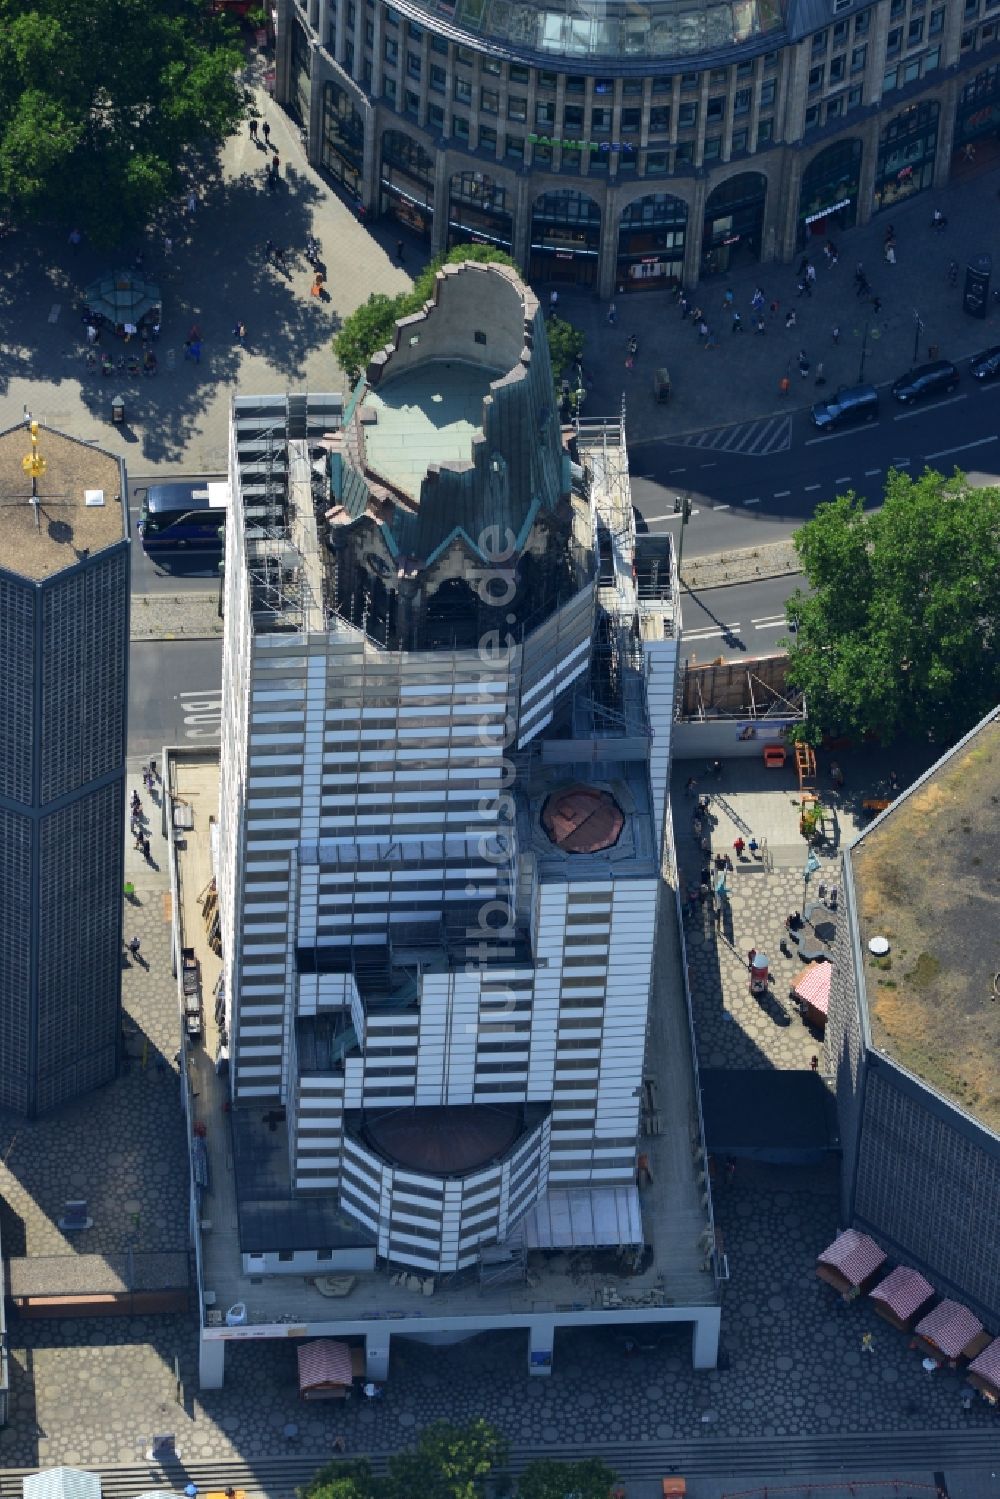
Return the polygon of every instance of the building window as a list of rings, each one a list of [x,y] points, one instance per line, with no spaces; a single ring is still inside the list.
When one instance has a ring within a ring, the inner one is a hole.
[[[386,37],[384,41],[383,55],[386,62],[391,65],[395,65],[398,58],[398,44],[394,39]]]
[[[697,123],[697,103],[692,101],[680,103],[678,114],[678,124],[680,129],[694,128]]]
[[[929,18],[928,31],[928,36],[931,37],[941,34],[943,30],[945,13],[943,7],[932,11]]]
[[[453,115],[452,120],[452,135],[458,140],[468,141],[469,137],[469,122],[467,118],[457,115]]]
[[[745,154],[748,150],[748,130],[744,128],[733,132],[731,149],[733,155]]]
[[[419,114],[420,102],[420,97],[418,93],[410,90],[406,90],[404,96],[404,103],[405,111],[415,116]]]
[[[467,105],[471,105],[472,99],[472,87],[469,81],[456,76],[454,80],[454,95],[456,102]]]
[[[482,112],[493,115],[498,114],[498,94],[496,91],[482,88],[480,96],[480,105]]]
[[[923,19],[919,17],[910,21],[907,33],[907,46],[916,46],[921,44],[923,40],[923,33],[924,23]]]
[[[828,101],[826,108],[826,120],[829,121],[839,117],[843,114],[844,103],[843,96],[841,96]]]
[[[823,86],[825,74],[825,69],[823,65],[812,67],[808,75],[808,89],[811,94],[819,91]]]
[[[849,23],[845,19],[836,23],[832,29],[832,38],[834,46],[845,45],[847,40],[849,29]]]
[[[543,70],[539,72],[538,81],[540,87],[555,89],[557,85],[557,73],[547,70]]]
[[[407,28],[408,36],[413,40],[418,40],[422,39],[424,33],[422,27],[416,23],[409,21]]]
[[[773,138],[773,121],[770,119],[759,120],[757,131],[756,142],[757,150],[770,143]]]
[[[610,107],[596,107],[592,108],[591,123],[591,131],[593,135],[610,135],[612,119],[612,111]]]
[[[940,48],[934,48],[927,53],[923,61],[923,67],[922,71],[924,76],[938,68],[940,64]]]
[[[847,97],[847,109],[849,110],[860,106],[862,99],[862,90],[859,86],[849,90]]]
[[[975,30],[967,30],[962,32],[960,42],[960,51],[966,51],[973,47],[975,40]]]
[[[532,146],[533,161],[540,165],[550,165],[552,161],[552,150],[551,146],[546,144],[537,143]]]
[[[812,105],[806,109],[804,122],[806,131],[813,128],[819,123],[819,105]]]
[[[567,132],[578,132],[583,130],[583,106],[567,105],[564,109],[564,127]]]
[[[366,21],[365,30],[365,41],[367,46],[373,47],[374,43],[374,23],[371,21]]]
[[[812,36],[811,50],[813,58],[823,55],[826,50],[828,39],[828,34],[826,30],[821,30]]]
[[[741,80],[752,77],[754,65],[752,61],[745,61],[738,64],[736,70],[736,77]]]
[[[623,84],[623,88],[622,92],[624,97],[634,97],[643,95],[644,83],[642,79],[626,79]]]
[[[487,336],[485,332],[476,330],[474,333],[474,343],[482,345],[486,345],[487,341]]]
[[[681,88],[685,90],[693,90],[698,88],[699,84],[699,75],[695,72],[690,72],[681,74]]]
[[[846,74],[846,55],[840,55],[832,58],[829,67],[829,81],[830,85],[835,85],[843,81]]]
[[[456,47],[455,57],[457,62],[470,67],[474,65],[475,58],[473,52],[469,48],[460,45]]]
[[[525,66],[512,63],[509,68],[509,76],[511,81],[520,84],[527,84],[530,80],[530,69]]]
[[[508,158],[523,161],[524,157],[524,137],[517,135],[507,134],[506,141],[505,153]]]
[[[669,133],[670,125],[670,106],[661,105],[650,107],[649,131],[651,135],[665,134]]]
[[[905,13],[906,7],[906,0],[891,0],[890,9],[890,19],[898,19]]]
[[[733,103],[733,111],[735,116],[745,115],[750,112],[752,100],[752,91],[749,87],[736,90]]]
[[[434,52],[447,56],[448,50],[448,44],[447,39],[432,33],[431,40],[431,48]]]
[[[694,156],[694,143],[690,141],[678,143],[675,153],[675,163],[676,167],[688,166],[693,164]]]
[[[646,152],[646,171],[647,175],[666,173],[669,165],[669,153],[665,151]]]
[[[725,110],[726,100],[724,96],[718,96],[708,99],[706,117],[708,122],[718,122],[725,118]]]
[[[762,85],[760,95],[760,105],[763,109],[774,105],[776,94],[776,80],[767,80]]]
[[[512,96],[508,98],[508,106],[507,113],[510,120],[518,122],[526,122],[527,118],[527,99],[523,97],[516,97]]]
[[[386,98],[395,103],[397,96],[397,84],[395,80],[391,78],[384,79],[384,92]]]
[[[479,127],[478,140],[479,149],[495,157],[498,137],[496,129],[483,125]]]
[[[553,125],[555,120],[555,103],[550,101],[536,102],[535,111],[535,124],[544,129]]]
[[[704,145],[704,149],[703,160],[707,162],[714,161],[718,161],[721,157],[721,149],[722,141],[720,136],[706,138]]]
[[[640,132],[642,112],[640,108],[626,108],[621,111],[621,129],[624,134],[634,134]]]
[[[778,67],[779,59],[779,51],[772,51],[764,54],[763,65],[766,70],[772,70]]]
[[[502,64],[496,59],[482,55],[480,65],[483,73],[493,76],[500,76],[502,72]]]
[[[672,92],[672,77],[660,75],[653,78],[652,85],[652,92],[655,94]]]
[[[290,1250],[279,1250],[277,1257],[279,1262],[287,1263],[292,1261],[294,1257],[294,1252]]]
[[[614,80],[611,78],[597,78],[594,83],[594,91],[595,95],[613,95],[614,91]]]
[[[400,17],[398,13],[390,7],[386,7],[385,16],[387,24],[394,27],[398,26]]]
[[[445,118],[443,108],[439,105],[431,103],[428,107],[428,123],[430,127],[440,131],[444,129]]]
[[[901,50],[902,42],[902,27],[895,27],[888,32],[886,55],[889,57],[897,56]]]
[[[586,81],[583,77],[573,76],[567,76],[565,88],[567,94],[580,95],[585,94],[586,85]]]
[[[443,66],[432,64],[430,68],[430,89],[436,92],[444,93],[446,89],[447,77],[446,70]]]
[[[897,85],[897,69],[893,68],[884,73],[882,88],[883,95],[896,89]]]
[[[853,49],[851,56],[851,72],[855,73],[863,71],[866,65],[867,48],[866,43]]]
[[[711,69],[709,82],[711,86],[726,86],[728,79],[728,69],[725,68]]]
[[[317,1261],[331,1261],[333,1256],[333,1249],[321,1249],[316,1251],[316,1257]]]
[[[421,78],[422,64],[421,57],[417,54],[412,52],[407,52],[407,73],[409,77],[416,79]]]

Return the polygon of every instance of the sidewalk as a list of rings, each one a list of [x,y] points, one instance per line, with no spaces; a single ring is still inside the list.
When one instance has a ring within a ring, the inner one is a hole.
[[[969,256],[991,250],[1000,229],[1000,172],[990,171],[939,192],[924,192],[893,212],[876,216],[867,226],[836,236],[839,264],[828,269],[821,238],[809,250],[817,274],[812,297],[797,296],[797,263],[744,266],[729,275],[704,281],[689,295],[690,305],[702,307],[716,345],[706,349],[689,317],[684,322],[672,293],[637,293],[616,297],[617,325],[609,327],[607,303],[561,291],[559,313],[586,332],[584,365],[593,382],[584,411],[591,418],[618,412],[624,395],[630,448],[690,431],[735,423],[807,405],[845,384],[857,383],[866,318],[870,321],[864,379],[877,385],[893,381],[914,363],[915,310],[922,320],[917,363],[927,360],[929,344],[939,345],[941,357],[960,361],[1000,340],[1000,307],[991,301],[985,322],[961,311],[965,269]],[[854,271],[860,261],[883,307],[877,317],[855,296]],[[674,392],[668,405],[656,405],[653,394],[653,371],[668,366]],[[757,285],[765,291],[765,335],[752,333],[750,300]],[[733,334],[723,296],[730,287],[745,331]],[[896,266],[885,263],[882,243],[890,222],[896,235]],[[626,369],[626,340],[633,331],[639,338],[638,356],[632,369]],[[948,217],[948,228],[940,234],[929,227],[935,206]],[[961,268],[957,286],[948,285],[947,265],[953,257]],[[809,377],[801,378],[796,360],[803,349],[811,363]],[[788,398],[779,396],[779,381],[787,374],[793,385]],[[827,385],[816,389],[816,369],[822,361]],[[787,311],[796,311],[796,327],[785,329]],[[775,298],[781,304],[775,316],[766,309]],[[1000,286],[1000,264],[996,264],[992,285]],[[831,338],[834,325],[841,327],[838,345]]]

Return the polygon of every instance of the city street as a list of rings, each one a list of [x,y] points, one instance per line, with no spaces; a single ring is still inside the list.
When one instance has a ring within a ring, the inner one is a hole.
[[[132,755],[146,756],[159,753],[164,745],[216,745],[219,741],[221,713],[221,676],[222,640],[132,641],[130,661],[129,750]]]
[[[748,583],[695,591],[685,588],[681,604],[683,621],[682,657],[690,661],[704,662],[721,655],[733,660],[776,653],[778,641],[788,634],[784,610],[786,600],[804,581],[800,573]]]
[[[814,512],[817,504],[851,488],[873,505],[879,502],[887,471],[893,466],[917,474],[928,464],[946,473],[959,466],[977,483],[995,483],[1000,469],[997,428],[1000,411],[1000,385],[983,385],[964,377],[955,395],[912,407],[901,407],[883,390],[877,423],[820,436],[804,410],[783,419],[765,419],[690,434],[683,442],[653,440],[629,445],[633,502],[652,533],[669,528],[676,495],[688,495],[696,512],[685,531],[684,552],[688,558],[784,539]]]

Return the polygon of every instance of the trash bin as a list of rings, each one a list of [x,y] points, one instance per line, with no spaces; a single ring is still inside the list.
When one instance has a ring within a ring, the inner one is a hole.
[[[123,396],[119,395],[112,398],[111,415],[112,424],[124,424],[125,420],[125,401]]]
[[[985,253],[970,259],[967,265],[963,301],[963,309],[967,314],[982,319],[986,319],[992,268],[992,259],[991,254]]]

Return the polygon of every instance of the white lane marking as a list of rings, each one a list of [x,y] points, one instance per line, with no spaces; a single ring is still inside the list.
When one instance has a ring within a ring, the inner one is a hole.
[[[672,512],[667,514],[652,516],[644,516],[643,518],[647,524],[652,524],[674,519],[678,512]],[[692,508],[689,515],[692,517],[699,515],[701,511],[697,508]]]
[[[686,472],[686,468],[681,467],[669,470],[668,473],[672,475],[675,474],[680,474]]]
[[[875,468],[870,470],[865,471],[865,477],[870,477],[875,476],[881,473],[881,468]]]
[[[780,614],[755,618],[751,618],[751,624],[759,626],[766,625],[776,622],[780,623],[784,623],[784,615]]]
[[[924,455],[926,460],[930,460],[975,448],[998,441],[998,435],[993,435],[982,439],[929,454]]]
[[[731,508],[729,504],[717,504],[710,508],[715,512],[722,512],[727,511]]]
[[[912,460],[907,458],[896,460],[891,466],[894,468],[901,468],[911,466]]]
[[[786,621],[783,619],[779,619],[772,622],[759,624],[755,627],[759,630],[765,630],[786,628]]]
[[[700,469],[707,469],[716,467],[718,464],[713,462],[700,465]]]
[[[929,406],[917,404],[915,408],[897,415],[893,419],[897,421],[907,419],[918,416],[926,412],[940,409],[967,399],[967,394],[961,394]]]
[[[760,503],[760,497],[754,497],[747,499],[742,503],[746,506],[751,506],[756,505]]]
[[[190,690],[178,694],[184,714],[185,737],[193,739],[202,739],[219,737],[221,729],[222,690],[198,690]]]
[[[834,482],[838,484],[850,482],[852,476],[848,475],[849,476],[842,476],[837,478]]]
[[[738,621],[730,625],[715,629],[706,629],[688,632],[684,630],[683,635],[685,639],[704,639],[718,637],[732,633],[741,627]]]
[[[777,498],[788,497],[791,493],[790,489],[783,491],[774,492],[773,498]]]
[[[812,492],[817,490],[822,487],[818,484],[814,484],[805,486],[805,492]]]
[[[856,430],[848,429],[838,432],[826,434],[823,436],[811,439],[807,439],[804,445],[808,446],[835,440],[857,436]]]

